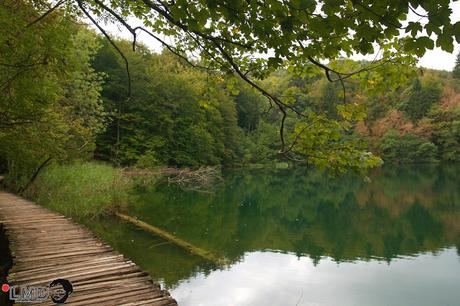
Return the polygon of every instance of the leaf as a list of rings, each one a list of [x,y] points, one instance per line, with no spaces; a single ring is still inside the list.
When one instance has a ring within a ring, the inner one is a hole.
[[[314,10],[315,6],[316,6],[316,2],[312,0],[292,0],[292,6],[297,9],[300,10]]]
[[[453,24],[452,28],[453,26],[453,32],[455,36],[457,43],[460,43],[460,21],[459,21],[454,24]]]
[[[418,22],[409,22],[408,26],[407,26],[405,31],[406,33],[410,32],[412,36],[416,36],[419,31],[420,33],[423,29],[422,25]]]
[[[282,63],[282,60],[280,58],[276,57],[269,57],[268,60],[268,65],[271,67],[275,68],[279,67]]]
[[[436,40],[436,45],[439,47],[441,47],[441,49],[450,53],[452,53],[454,48],[453,43],[453,38],[450,36],[446,35],[443,33],[439,35],[437,41]]]
[[[430,38],[426,36],[423,36],[416,39],[416,46],[419,48],[430,49],[431,51],[434,47],[434,42]]]

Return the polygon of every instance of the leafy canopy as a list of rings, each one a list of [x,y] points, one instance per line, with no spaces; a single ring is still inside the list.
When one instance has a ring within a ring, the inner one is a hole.
[[[305,0],[268,0],[263,2],[255,0],[176,0],[172,1],[148,0],[131,1],[117,0],[78,0],[69,4],[88,18],[110,39],[101,21],[111,19],[131,32],[135,43],[138,33],[147,34],[171,51],[192,65],[211,70],[218,70],[237,75],[267,98],[273,107],[279,110],[282,115],[280,120],[281,152],[286,156],[294,152],[305,154],[317,148],[304,147],[305,142],[295,139],[308,139],[315,136],[302,127],[289,130],[294,136],[285,137],[287,116],[295,116],[303,119],[307,125],[318,122],[329,136],[319,141],[332,152],[339,152],[343,149],[341,140],[347,133],[349,120],[343,116],[336,118],[324,118],[304,113],[292,105],[291,100],[282,97],[261,86],[257,80],[264,78],[281,67],[286,67],[299,76],[307,76],[324,71],[329,81],[341,83],[345,91],[345,80],[362,72],[377,68],[386,63],[397,65],[414,63],[417,56],[422,56],[426,50],[437,46],[452,53],[454,40],[460,41],[460,22],[452,24],[450,18],[451,12],[449,0],[413,0],[409,1],[391,0],[325,0],[321,1]],[[331,61],[329,67],[320,61],[335,60],[355,53],[366,55],[378,53],[379,59],[356,69],[345,69],[350,67],[335,66]],[[376,164],[376,159],[366,152],[358,156],[365,157],[359,168],[365,168]],[[340,162],[338,168],[347,167],[354,154],[344,158],[332,157]],[[144,22],[142,27],[133,27],[127,19],[133,15]],[[329,165],[330,155],[317,164],[316,159],[306,155],[314,164]],[[420,17],[418,21],[407,21],[410,10]],[[390,79],[387,72],[379,80]],[[357,146],[350,143],[353,152]],[[119,51],[127,65],[128,61]],[[349,107],[353,108],[354,104],[350,102]]]
[[[65,18],[59,13],[50,14],[40,22],[32,23],[40,16],[36,7],[25,1],[7,0],[0,4],[0,158],[7,162],[10,182],[22,188],[25,182],[42,163],[51,160],[68,160],[90,155],[95,146],[95,134],[103,129],[103,112],[100,97],[101,76],[94,71],[90,65],[90,61],[98,47],[94,33],[77,25],[69,18]]]
[[[350,56],[354,53],[371,54],[379,47],[383,49],[384,58],[400,58],[406,55],[422,56],[427,49],[432,49],[435,45],[452,53],[454,37],[460,43],[460,22],[451,25],[450,16],[449,0],[414,1],[384,0],[379,1],[361,0],[326,0],[322,1],[304,0],[269,0],[265,1],[225,0],[187,0],[165,1],[146,0],[136,1],[106,0],[78,0],[83,10],[91,11],[100,16],[115,18],[134,33],[145,30],[151,31],[152,36],[162,39],[156,34],[164,34],[171,38],[171,44],[161,41],[185,56],[187,52],[195,52],[212,67],[225,68],[229,70],[251,71],[253,76],[262,77],[280,66],[286,61],[298,67],[319,59],[334,59],[344,55]],[[145,28],[132,28],[126,20],[131,14],[139,18],[145,23]],[[411,10],[420,16],[420,21],[405,22]],[[256,53],[268,55],[264,58],[254,57]]]

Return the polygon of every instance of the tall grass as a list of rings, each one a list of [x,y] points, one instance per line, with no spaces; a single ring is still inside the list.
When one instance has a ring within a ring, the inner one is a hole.
[[[34,183],[26,192],[26,196],[45,206],[61,213],[67,216],[77,218],[84,218],[93,217],[122,209],[127,205],[131,185],[130,180],[122,175],[120,170],[105,164],[94,162],[84,162],[65,165],[53,165],[43,170]]]

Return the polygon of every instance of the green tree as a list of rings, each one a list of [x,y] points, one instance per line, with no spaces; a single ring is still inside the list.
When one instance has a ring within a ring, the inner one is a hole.
[[[410,94],[408,100],[403,104],[402,108],[406,114],[411,120],[416,121],[420,119],[426,115],[430,109],[433,104],[439,100],[440,96],[440,91],[439,87],[435,84],[431,83],[423,87],[418,77],[414,82],[411,88]]]
[[[166,52],[162,54],[154,54],[146,49],[136,52],[129,51],[130,46],[128,41],[119,41],[118,43],[129,59],[133,76],[132,95],[127,99],[126,81],[122,78],[125,69],[116,54],[106,41],[93,62],[94,68],[107,76],[102,95],[105,106],[111,115],[111,120],[106,131],[98,137],[97,156],[125,165],[144,164],[148,161],[155,163],[184,166],[231,164],[237,160],[241,130],[237,127],[237,117],[234,101],[226,90],[222,81],[210,79],[206,74],[188,67]]]
[[[98,46],[93,33],[77,25],[69,15],[65,19],[60,12],[53,12],[39,22],[33,23],[43,12],[46,8],[37,8],[27,1],[3,1],[0,7],[0,58],[0,91],[0,157],[8,162],[9,181],[21,189],[32,174],[42,163],[51,159],[64,160],[90,157],[95,145],[95,134],[103,128],[103,112],[99,94],[101,81],[100,76],[91,68],[90,61]]]
[[[448,81],[443,89],[444,95],[437,105],[430,111],[429,118],[432,123],[432,133],[431,138],[433,143],[435,143],[439,151],[439,156],[441,160],[451,161],[455,162],[460,160],[460,110],[458,96],[460,82],[455,79]]]
[[[460,51],[457,56],[455,65],[453,70],[453,74],[454,78],[460,79]]]
[[[454,120],[450,121],[445,121],[437,122],[433,135],[433,142],[438,146],[439,150],[439,155],[442,160],[456,162],[460,161],[460,120]]]
[[[300,77],[311,74],[316,66],[323,70],[331,81],[342,80],[356,74],[352,71],[346,71],[324,65],[320,61],[324,59],[334,60],[345,54],[359,53],[364,55],[374,53],[376,45],[383,50],[383,58],[375,66],[388,62],[403,64],[413,64],[416,56],[422,56],[427,49],[433,49],[435,44],[452,53],[454,37],[460,43],[460,22],[451,24],[449,1],[416,1],[406,2],[388,0],[382,1],[304,1],[292,0],[286,1],[270,0],[263,2],[238,0],[230,2],[224,0],[208,1],[203,0],[191,1],[181,0],[170,2],[147,0],[142,1],[96,0],[89,1],[77,0],[78,5],[83,14],[110,17],[136,36],[139,31],[146,32],[174,53],[185,59],[191,54],[197,54],[200,60],[191,64],[236,74],[270,100],[281,113],[281,152],[288,155],[293,146],[298,147],[307,143],[294,141],[302,135],[284,136],[286,116],[299,116],[308,124],[321,123],[325,134],[336,137],[336,132],[327,129],[333,126],[343,125],[342,120],[327,120],[312,114],[306,115],[290,105],[289,101],[272,93],[258,84],[257,79],[262,79],[281,67],[290,66]],[[409,22],[402,34],[400,30],[410,11],[420,9],[426,10],[426,21]],[[345,157],[330,156],[338,162],[332,163],[320,163],[320,165],[346,167],[354,154]],[[327,143],[332,155],[341,150],[343,143],[330,139],[323,139],[318,142]],[[363,168],[376,165],[376,159],[370,154],[361,154]],[[128,18],[132,14],[144,22],[145,28],[134,28],[129,25]],[[311,147],[299,147],[296,154],[311,152]],[[166,43],[159,34],[167,35],[170,39]],[[371,65],[357,70],[366,71],[375,67]],[[266,57],[253,56],[260,53],[271,55]],[[305,129],[297,129],[296,133],[303,133]],[[339,137],[346,137],[346,133],[339,133]],[[288,143],[287,139],[292,139],[293,143]]]
[[[246,86],[241,85],[238,89],[238,93],[235,98],[237,112],[238,118],[238,125],[242,128],[249,132],[253,131],[257,129],[260,121],[264,106],[264,102],[260,96],[253,89]]]
[[[336,87],[335,87],[333,83],[328,83],[326,87],[324,89],[322,100],[322,105],[324,105],[325,111],[330,117],[336,118],[337,116],[337,111],[336,107],[341,101],[338,96]]]

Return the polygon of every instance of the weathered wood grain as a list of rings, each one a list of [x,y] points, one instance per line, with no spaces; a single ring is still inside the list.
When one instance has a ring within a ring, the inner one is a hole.
[[[65,304],[74,305],[133,305],[172,306],[177,304],[167,291],[161,289],[159,284],[153,282],[149,275],[141,270],[132,262],[116,252],[96,237],[82,225],[76,224],[69,219],[27,200],[6,192],[0,191],[0,222],[5,229],[10,243],[13,265],[8,280],[10,284],[19,285],[47,285],[53,280],[59,278],[67,279],[72,282],[74,290]],[[38,305],[53,305],[52,300],[44,302]]]

